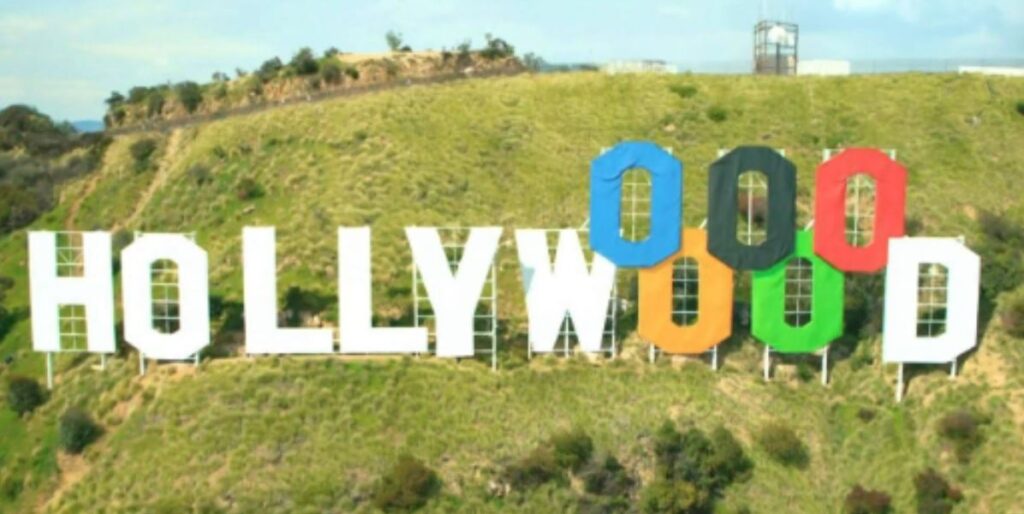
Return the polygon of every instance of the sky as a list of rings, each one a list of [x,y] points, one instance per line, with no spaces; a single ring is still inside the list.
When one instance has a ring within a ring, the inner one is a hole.
[[[308,46],[319,52],[333,46],[345,52],[380,52],[386,50],[385,32],[397,30],[414,49],[452,48],[467,39],[480,46],[488,32],[510,41],[519,53],[534,52],[550,62],[602,62],[610,60],[647,58],[678,62],[741,62],[751,58],[753,24],[763,16],[799,23],[801,59],[1024,59],[1024,0],[723,0],[719,1],[651,0],[608,1],[600,0],[291,0],[287,2],[246,0],[0,0],[0,106],[25,102],[60,120],[100,119],[106,108],[102,101],[114,90],[124,92],[132,86],[187,80],[207,81],[214,71],[251,70],[273,55],[286,60],[300,47]]]

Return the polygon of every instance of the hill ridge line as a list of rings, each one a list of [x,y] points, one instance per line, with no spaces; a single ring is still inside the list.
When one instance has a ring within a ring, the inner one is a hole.
[[[472,73],[457,72],[425,77],[412,77],[391,82],[361,86],[323,90],[314,94],[301,95],[278,101],[265,101],[240,107],[230,108],[212,113],[190,116],[180,119],[104,130],[104,134],[111,136],[120,136],[155,131],[165,131],[261,112],[291,105],[320,102],[336,98],[359,95],[421,85],[441,84],[463,80],[478,79],[503,76],[514,76],[530,72],[519,70],[492,70]]]

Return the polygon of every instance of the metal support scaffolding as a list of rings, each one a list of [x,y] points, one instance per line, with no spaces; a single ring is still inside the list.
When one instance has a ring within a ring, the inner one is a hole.
[[[474,315],[474,354],[484,354],[489,356],[491,370],[497,370],[497,341],[497,323],[498,267],[496,262],[492,264]],[[416,266],[411,264],[413,300],[413,325],[417,327],[424,326],[428,328],[429,351],[433,352],[436,345],[436,336],[434,326],[434,312]],[[438,231],[449,266],[453,273],[457,270],[462,257],[470,229],[462,227],[441,227]]]
[[[601,352],[612,360],[618,355],[617,326],[617,321],[619,306],[618,285],[614,282],[611,290],[603,335]],[[567,312],[561,325],[559,339],[561,347],[557,343],[553,353],[568,357],[572,354],[572,341],[577,337],[570,316]],[[560,231],[556,229],[545,230],[548,241],[549,260],[554,263],[557,248],[557,241]],[[577,230],[579,234],[586,234],[589,230],[589,218]],[[533,355],[532,348],[528,345],[528,358],[532,359]],[[593,259],[592,252],[587,251],[588,261]]]
[[[173,261],[165,260],[159,260],[154,262],[150,270],[150,288],[151,292],[153,329],[163,333],[173,333],[180,329],[180,315],[179,294],[180,286],[177,266]],[[197,352],[185,359],[181,360],[153,359],[157,363],[162,361],[171,362],[190,362],[198,369],[200,362],[200,352]],[[139,362],[139,376],[145,375],[147,371],[146,356],[142,350],[138,350]],[[132,238],[136,239],[160,233],[135,231]],[[195,232],[176,234],[183,235],[195,242]]]
[[[50,390],[54,387],[57,353],[88,353],[88,333],[86,307],[80,304],[63,304],[58,306],[58,318],[59,350],[52,352],[46,352],[46,364],[47,386]],[[84,277],[83,233],[79,231],[57,231],[55,235],[56,243],[56,277]],[[100,370],[106,370],[106,355],[100,353]]]

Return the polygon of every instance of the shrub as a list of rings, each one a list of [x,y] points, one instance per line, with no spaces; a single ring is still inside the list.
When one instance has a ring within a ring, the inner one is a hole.
[[[33,378],[22,376],[11,376],[8,380],[7,402],[10,408],[20,416],[32,412],[46,401],[46,396],[40,384]]]
[[[202,101],[202,91],[200,87],[197,83],[189,81],[179,83],[175,87],[175,91],[179,100],[185,108],[187,112],[192,113],[198,108]]]
[[[150,88],[143,86],[132,87],[129,91],[127,101],[133,104],[137,104],[141,103],[146,100],[150,92]]]
[[[216,82],[211,88],[211,93],[214,99],[220,100],[225,98],[228,94],[228,88],[226,82]]]
[[[815,374],[815,369],[809,364],[805,361],[802,360],[797,363],[796,369],[796,373],[797,377],[800,381],[805,383],[810,381],[814,378]]]
[[[390,29],[385,36],[386,42],[390,51],[394,52],[398,52],[401,48],[403,43],[402,38],[402,34],[396,32]]]
[[[915,493],[918,514],[947,514],[951,512],[954,506],[962,500],[962,493],[956,488],[951,486],[944,477],[933,469],[929,468],[916,475],[914,479]]]
[[[1022,100],[1017,102],[1016,109],[1019,114],[1024,115],[1024,100]]]
[[[360,76],[359,71],[356,67],[352,66],[347,66],[344,70],[345,75],[354,80],[358,80]]]
[[[289,64],[295,71],[299,75],[311,75],[317,73],[319,69],[319,65],[312,51],[309,47],[302,48],[294,55]]]
[[[274,78],[276,78],[283,67],[283,64],[279,57],[274,57],[263,62],[256,73],[261,81],[266,82]]]
[[[758,442],[764,451],[774,460],[784,465],[801,468],[806,467],[809,462],[809,456],[807,448],[791,428],[781,423],[771,423],[763,427],[757,438]]]
[[[86,447],[97,439],[102,433],[101,429],[86,412],[76,407],[72,407],[64,412],[59,421],[59,438],[60,446],[67,452],[73,454],[81,453]]]
[[[131,155],[134,160],[137,172],[145,169],[149,166],[150,160],[157,147],[157,143],[155,139],[145,138],[137,141],[132,144],[129,149]]]
[[[698,93],[697,87],[689,84],[675,84],[669,87],[670,91],[675,94],[684,99],[690,98],[694,96]]]
[[[1002,292],[1013,290],[1024,282],[1024,263],[1020,258],[1020,248],[1024,247],[1024,225],[1015,222],[1005,215],[983,210],[978,216],[978,224],[982,234],[980,241],[972,246],[981,256],[986,268],[981,277],[982,296],[992,301]]]
[[[503,479],[513,489],[529,489],[563,477],[563,471],[558,465],[551,447],[542,446],[535,449],[525,457],[507,465],[503,473]]]
[[[247,177],[240,180],[236,188],[236,193],[238,198],[243,201],[250,200],[262,197],[264,195],[264,191],[261,185],[252,178]]]
[[[709,119],[714,122],[719,123],[724,121],[727,119],[728,115],[727,111],[723,107],[715,105],[708,108],[706,114]]]
[[[484,49],[480,51],[480,55],[486,59],[490,60],[494,60],[513,56],[515,52],[513,46],[503,39],[494,37],[489,33],[485,35],[486,44]]]
[[[195,184],[201,186],[212,182],[212,174],[207,166],[200,164],[194,164],[187,171],[189,177]]]
[[[740,481],[748,479],[753,466],[752,461],[748,458],[742,446],[729,430],[720,426],[712,431],[711,436],[712,453],[709,458],[708,467],[712,475],[712,484],[717,488],[723,488],[735,481]]]
[[[1024,338],[1024,286],[1018,288],[1006,296],[1002,308],[1000,318],[1003,328],[1012,336],[1020,338]]]
[[[858,484],[853,487],[845,498],[843,510],[844,514],[886,514],[891,512],[891,497],[886,493],[879,491],[865,489]]]
[[[327,59],[320,67],[319,71],[321,80],[326,84],[336,84],[342,81],[342,65],[337,59]]]
[[[609,455],[602,459],[595,460],[583,468],[580,474],[586,492],[597,495],[613,497],[628,496],[636,483],[627,471],[615,457]]]
[[[109,97],[104,101],[108,106],[112,108],[121,105],[125,101],[125,97],[120,93],[114,90]]]
[[[546,64],[543,58],[531,52],[529,52],[523,56],[522,61],[525,68],[531,71],[540,71]],[[445,52],[445,60],[447,60],[451,54],[449,52]]]
[[[165,100],[162,91],[152,90],[147,98],[147,115],[151,117],[161,115]]]
[[[708,496],[693,484],[685,481],[656,480],[644,489],[640,499],[640,510],[645,513],[658,514],[696,514],[709,511],[710,509]]]
[[[325,58],[331,58],[338,55],[340,52],[337,48],[332,46],[325,50],[323,54],[324,59]]]
[[[373,491],[372,502],[378,508],[386,511],[413,510],[423,506],[428,500],[440,490],[441,482],[435,472],[429,468],[421,461],[408,455],[402,455],[388,472],[382,476]]]
[[[968,461],[973,450],[981,444],[982,438],[980,431],[981,422],[976,415],[969,411],[961,409],[951,412],[939,420],[938,429],[941,436],[954,444],[958,459],[962,462]]]
[[[587,433],[581,429],[575,429],[571,431],[558,433],[551,437],[550,443],[555,461],[560,468],[576,471],[589,461],[594,449],[593,441]]]

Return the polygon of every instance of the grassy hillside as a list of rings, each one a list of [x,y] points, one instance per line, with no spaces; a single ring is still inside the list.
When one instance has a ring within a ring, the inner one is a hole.
[[[1013,512],[1024,500],[1024,344],[989,323],[980,348],[962,363],[962,377],[950,382],[943,367],[912,368],[907,401],[891,403],[895,372],[880,365],[877,333],[851,334],[841,343],[828,388],[795,377],[796,358],[777,363],[774,382],[760,381],[760,344],[739,333],[726,347],[723,370],[716,374],[700,363],[647,365],[639,341],[630,333],[622,357],[614,362],[523,360],[521,351],[505,350],[498,374],[476,362],[450,363],[427,359],[353,361],[336,358],[231,358],[241,292],[241,227],[275,225],[278,233],[279,292],[296,285],[334,308],[336,226],[373,225],[375,304],[382,321],[400,321],[410,313],[409,253],[401,230],[405,225],[539,227],[577,227],[586,219],[588,162],[602,149],[624,139],[647,139],[672,148],[685,163],[685,223],[695,227],[705,217],[707,168],[719,148],[758,143],[784,149],[798,168],[798,224],[810,221],[814,171],[826,146],[894,147],[910,174],[908,213],[918,234],[979,238],[978,213],[993,210],[1015,223],[1024,223],[1021,178],[1024,168],[1024,120],[1014,108],[1024,94],[1024,81],[956,75],[907,75],[816,78],[604,76],[584,73],[480,80],[404,89],[274,110],[173,131],[115,138],[99,171],[64,187],[61,204],[34,224],[41,228],[192,231],[211,257],[211,290],[223,307],[216,322],[217,343],[197,373],[187,366],[161,365],[138,379],[134,355],[126,351],[104,371],[93,370],[94,359],[59,358],[59,383],[48,403],[26,419],[0,412],[0,511],[256,511],[305,512],[369,510],[367,491],[399,452],[413,453],[439,472],[445,486],[427,510],[558,512],[577,505],[573,488],[549,486],[509,498],[491,497],[486,486],[503,463],[521,456],[556,429],[583,425],[601,450],[613,453],[642,476],[652,465],[648,439],[664,418],[709,428],[721,423],[737,433],[756,463],[752,480],[731,486],[721,504],[726,513],[748,505],[753,512],[833,512],[854,483],[889,491],[899,513],[913,509],[913,474],[929,464],[943,470],[966,494],[955,512]],[[30,351],[25,262],[25,234],[21,232],[0,239],[0,274],[15,279],[6,304],[17,320],[0,341],[0,355],[15,357],[3,371],[42,375],[43,359]],[[936,420],[962,406],[989,416],[984,442],[969,463],[958,463],[935,433]],[[771,420],[789,421],[811,449],[811,465],[801,472],[775,464],[752,441],[762,425]],[[82,405],[100,421],[107,433],[81,457],[71,458],[56,450],[56,419],[67,405]],[[522,348],[525,315],[513,246],[503,248],[500,305],[505,346]],[[159,143],[155,154],[141,165],[132,157],[131,145],[149,137]],[[264,195],[241,200],[238,187],[247,178],[259,185]],[[671,90],[678,85],[696,85],[697,94],[685,98]]]

